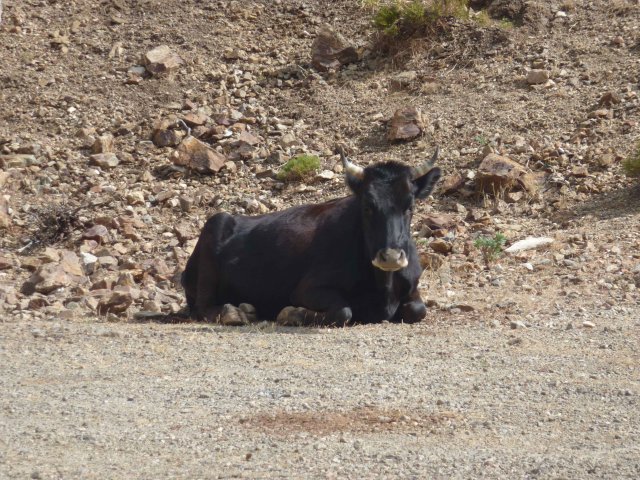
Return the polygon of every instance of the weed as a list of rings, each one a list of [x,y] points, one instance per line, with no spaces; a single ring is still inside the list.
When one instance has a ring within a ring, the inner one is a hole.
[[[627,175],[631,177],[640,177],[640,141],[636,147],[635,151],[623,162],[623,167]]]
[[[444,17],[454,17],[460,19],[469,19],[468,0],[393,0],[383,3],[372,0],[364,0],[363,7],[374,11],[373,18],[373,25],[382,33],[390,37],[401,35],[410,35],[435,24]]]
[[[498,26],[504,30],[512,30],[514,27],[514,23],[510,20],[506,18],[502,18],[498,23]]]
[[[485,137],[482,135],[477,135],[474,139],[479,145],[483,147],[489,145],[489,140]]]
[[[301,154],[292,158],[282,167],[277,176],[279,180],[283,181],[304,179],[319,170],[320,166],[320,161],[318,157],[314,155]]]
[[[474,242],[474,246],[480,250],[487,268],[489,268],[491,263],[495,261],[502,253],[503,247],[506,242],[506,237],[499,232],[493,237],[479,237]]]

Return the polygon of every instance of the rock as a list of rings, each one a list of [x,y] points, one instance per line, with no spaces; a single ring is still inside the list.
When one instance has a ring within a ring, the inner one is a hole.
[[[8,155],[0,155],[0,167],[5,169],[18,168],[23,168],[31,166],[41,164],[34,155],[28,154],[10,154]]]
[[[100,167],[104,169],[108,169],[115,168],[119,164],[119,160],[117,156],[113,153],[101,153],[91,155],[89,163],[96,166]]]
[[[453,194],[459,190],[464,186],[465,182],[465,178],[459,173],[455,173],[447,176],[446,175],[440,184],[439,188],[441,192],[445,195]]]
[[[126,312],[133,302],[134,298],[132,292],[126,287],[119,287],[119,289],[113,291],[108,295],[100,299],[97,308],[98,314],[103,315],[110,313],[117,315],[120,315]]]
[[[326,25],[320,31],[312,45],[312,64],[318,71],[326,71],[332,69],[337,69],[346,64],[354,62],[358,60],[358,54],[355,48],[347,43],[344,37]]]
[[[15,267],[16,263],[14,259],[10,254],[6,253],[0,253],[0,270],[4,270],[9,269]]]
[[[410,70],[412,71],[405,71],[398,74],[391,78],[390,82],[390,86],[391,90],[400,90],[408,88],[412,86],[417,79],[417,75],[416,71]]]
[[[502,192],[507,192],[516,189],[521,189],[530,194],[535,193],[536,189],[535,179],[532,173],[523,166],[507,157],[496,155],[498,154],[488,154],[482,161],[477,171],[476,186],[477,190],[483,192],[496,195]]]
[[[128,205],[145,205],[145,197],[143,192],[139,191],[134,191],[127,193],[126,198]]]
[[[387,137],[390,142],[409,140],[418,136],[423,132],[424,126],[423,118],[420,110],[415,107],[406,107],[396,110],[390,122],[390,128]]]
[[[429,270],[436,271],[440,269],[444,265],[445,261],[445,256],[435,253],[425,252],[420,255],[420,262],[423,268]]]
[[[589,172],[588,173],[588,168],[585,166],[574,166],[571,171],[571,175],[575,177],[583,178],[588,176]]]
[[[433,240],[429,245],[434,251],[440,254],[446,255],[450,253],[453,249],[453,245],[445,240],[441,238],[436,238],[438,239]]]
[[[242,326],[247,325],[250,323],[244,311],[230,304],[225,304],[220,314],[219,319],[219,323],[223,325],[230,326]]]
[[[181,118],[187,126],[193,128],[205,125],[209,119],[207,115],[200,113],[192,112],[184,114]]]
[[[158,75],[168,73],[176,70],[182,66],[185,62],[180,56],[173,52],[169,46],[165,45],[161,45],[151,50],[144,55],[142,61],[143,64],[152,75]]]
[[[75,284],[85,283],[88,281],[86,277],[82,266],[78,257],[74,252],[63,250],[61,253],[61,261],[58,263],[48,263],[41,266],[36,271],[23,285],[22,290],[24,294],[30,295],[34,292],[48,294],[60,288],[66,287]]]
[[[247,131],[243,131],[239,136],[237,142],[238,146],[246,145],[252,147],[258,145],[262,142],[258,137]]]
[[[152,142],[158,147],[174,147],[179,145],[185,135],[183,131],[178,129],[177,123],[177,119],[174,115],[169,117],[158,120],[154,125],[152,133]]]
[[[529,85],[534,85],[543,84],[547,82],[550,78],[549,72],[545,70],[537,69],[531,69],[527,74],[526,80]]]
[[[113,136],[109,134],[105,134],[97,138],[92,146],[92,153],[97,154],[108,153],[112,153],[114,148],[113,144],[114,140]]]
[[[9,227],[12,223],[9,207],[8,199],[4,196],[0,196],[0,229],[4,229]]]
[[[428,214],[422,219],[422,224],[427,227],[432,231],[437,230],[445,229],[449,229],[455,227],[458,222],[457,218],[451,215],[441,214]]]
[[[110,237],[108,229],[103,225],[94,225],[94,226],[85,231],[82,236],[83,239],[91,240],[95,240],[99,244],[104,244],[110,242]]]
[[[554,242],[553,238],[545,237],[529,237],[525,239],[518,241],[514,243],[503,251],[510,253],[515,253],[523,251],[542,247],[550,244]]]
[[[317,174],[316,178],[321,181],[327,181],[331,180],[335,178],[335,174],[333,171],[329,170],[323,170]]]
[[[287,148],[297,144],[299,142],[298,141],[293,133],[289,132],[284,134],[281,138],[279,143],[283,148]]]
[[[598,107],[609,108],[620,103],[621,99],[619,95],[613,92],[609,91],[602,95],[598,102]]]
[[[214,150],[206,144],[192,136],[188,136],[179,144],[174,160],[174,164],[185,166],[200,173],[210,174],[219,171],[225,164],[227,160],[225,156]]]
[[[519,329],[526,328],[526,324],[520,320],[510,321],[510,328],[513,329]]]
[[[586,328],[594,328],[595,326],[595,324],[593,322],[589,321],[584,321],[582,324],[583,327]]]
[[[183,245],[190,240],[196,237],[196,233],[193,229],[190,224],[185,223],[181,223],[173,226],[173,231],[181,245]]]

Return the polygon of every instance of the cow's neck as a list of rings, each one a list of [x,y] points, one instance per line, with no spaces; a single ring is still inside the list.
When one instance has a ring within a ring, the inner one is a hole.
[[[386,272],[374,267],[374,275],[376,287],[380,293],[389,294],[393,293],[394,281],[393,283],[394,276],[394,272]]]

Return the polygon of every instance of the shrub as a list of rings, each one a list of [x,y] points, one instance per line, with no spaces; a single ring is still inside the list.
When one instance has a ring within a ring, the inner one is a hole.
[[[627,175],[633,177],[640,177],[640,141],[636,147],[635,151],[623,162],[623,167]]]
[[[498,258],[502,253],[503,247],[506,242],[506,237],[502,234],[498,232],[494,237],[479,237],[474,242],[474,246],[481,251],[485,265],[489,268],[490,264]]]
[[[285,181],[290,180],[296,180],[303,179],[311,175],[320,169],[320,161],[318,157],[314,155],[301,154],[292,158],[282,167],[277,176],[279,180]]]
[[[465,19],[469,18],[468,0],[393,0],[386,2],[374,2],[368,0],[367,7],[374,11],[373,18],[373,24],[382,33],[392,37],[401,34],[411,34],[434,24],[443,17],[453,17]]]

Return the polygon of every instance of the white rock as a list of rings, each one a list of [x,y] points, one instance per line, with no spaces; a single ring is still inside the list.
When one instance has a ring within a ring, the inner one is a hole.
[[[548,237],[529,237],[527,238],[516,242],[506,249],[505,248],[505,252],[510,253],[514,253],[518,252],[537,248],[551,244],[554,240]]]

